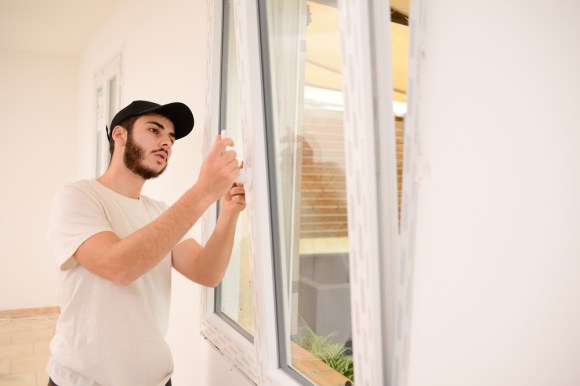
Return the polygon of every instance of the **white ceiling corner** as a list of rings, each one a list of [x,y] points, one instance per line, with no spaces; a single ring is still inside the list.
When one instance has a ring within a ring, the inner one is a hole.
[[[104,21],[113,8],[121,0],[0,0],[0,50],[30,52],[52,53],[78,55]]]

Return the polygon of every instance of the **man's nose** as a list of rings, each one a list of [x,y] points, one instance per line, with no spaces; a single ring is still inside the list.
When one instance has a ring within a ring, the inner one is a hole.
[[[169,136],[163,136],[162,140],[161,141],[161,146],[165,148],[171,148],[173,143],[172,138]]]

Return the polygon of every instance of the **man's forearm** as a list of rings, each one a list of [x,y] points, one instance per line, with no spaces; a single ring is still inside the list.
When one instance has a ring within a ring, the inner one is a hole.
[[[211,287],[217,286],[221,281],[224,275],[230,260],[232,252],[237,221],[239,216],[239,212],[234,213],[220,213],[215,228],[198,258],[196,264],[198,270],[197,274],[203,273],[204,279],[204,285]]]
[[[130,235],[121,239],[112,234],[100,236],[94,240],[89,240],[77,250],[75,256],[79,262],[95,273],[123,285],[130,283],[150,270],[162,260],[183,237],[186,233],[199,219],[212,202],[198,187],[194,186],[185,193],[169,208],[154,221]]]

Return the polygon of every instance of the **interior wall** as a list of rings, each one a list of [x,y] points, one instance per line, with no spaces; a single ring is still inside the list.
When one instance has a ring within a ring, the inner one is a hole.
[[[195,118],[195,126],[191,135],[176,142],[167,171],[158,179],[147,182],[144,189],[145,194],[170,204],[195,182],[202,159],[203,134],[206,118],[206,102],[209,20],[208,2],[181,0],[151,0],[146,2],[134,0],[121,1],[85,50],[80,58],[79,125],[80,130],[78,174],[82,178],[91,178],[95,160],[87,149],[92,149],[93,127],[89,124],[94,122],[93,76],[97,69],[118,53],[122,53],[123,80],[121,97],[123,106],[136,99],[144,99],[162,103],[177,101],[185,102],[192,110]],[[212,385],[221,384],[244,385],[248,382],[224,360],[200,335],[200,287],[175,273],[172,288],[172,304],[168,339],[173,351],[175,366],[174,383],[186,385]],[[192,232],[197,237],[201,232],[197,225]],[[220,378],[220,384],[213,381],[217,373]]]
[[[420,164],[413,260],[414,278],[408,376],[408,385],[534,386],[547,385],[570,386],[580,384],[580,344],[580,279],[580,109],[580,3],[571,1],[514,2],[469,0],[465,1],[440,0],[434,3],[423,1],[422,51],[417,103]]]
[[[0,238],[2,245],[0,249],[0,310],[57,306],[56,264],[48,249],[45,239],[49,210],[53,195],[60,186],[75,178],[77,154],[77,132],[76,128],[78,59],[73,56],[5,51],[0,51],[0,131],[3,137],[2,156],[3,160],[2,185],[0,192]]]

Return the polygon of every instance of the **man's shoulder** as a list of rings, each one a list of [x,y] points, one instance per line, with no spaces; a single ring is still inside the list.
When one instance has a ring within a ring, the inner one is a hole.
[[[95,186],[96,182],[95,180],[91,180],[85,179],[87,180],[79,180],[68,183],[62,186],[60,190],[60,194],[63,195],[78,194],[82,192],[85,193],[89,193],[95,191]]]
[[[67,206],[74,205],[83,205],[91,202],[100,206],[106,200],[107,194],[99,187],[99,183],[95,180],[88,180],[79,180],[65,184],[60,189],[56,194],[55,201],[63,203]]]
[[[96,184],[96,180],[94,179],[83,179],[74,181],[68,183],[63,186],[63,189],[86,189],[93,189],[95,184]]]

